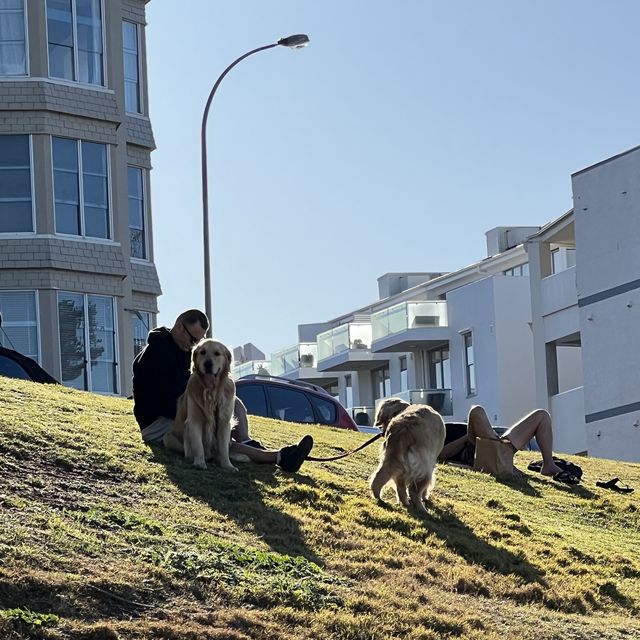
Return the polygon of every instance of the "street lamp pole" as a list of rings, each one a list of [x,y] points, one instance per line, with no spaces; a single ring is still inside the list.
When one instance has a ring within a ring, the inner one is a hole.
[[[210,323],[208,333],[211,337],[213,330],[213,323],[211,295],[209,224],[209,208],[208,203],[209,197],[207,171],[207,159],[206,128],[209,111],[214,96],[221,82],[231,69],[246,58],[256,53],[279,46],[283,46],[293,49],[304,47],[310,42],[306,34],[298,34],[281,39],[277,42],[254,49],[244,54],[231,63],[218,78],[213,86],[206,103],[203,115],[201,129],[202,192],[203,214],[204,269],[205,305],[205,311]]]

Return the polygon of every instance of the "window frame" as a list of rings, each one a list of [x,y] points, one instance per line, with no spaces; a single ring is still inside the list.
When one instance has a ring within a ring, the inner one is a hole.
[[[127,200],[128,206],[131,197],[129,190],[129,169],[135,169],[140,171],[142,191],[142,218],[143,226],[142,230],[143,236],[143,247],[144,257],[139,257],[131,255],[132,251],[131,236],[131,230],[132,228],[128,222],[130,251],[129,249],[131,261],[147,263],[150,262],[149,251],[148,228],[147,195],[148,195],[147,186],[147,181],[148,173],[146,168],[135,165],[127,164]],[[129,208],[126,212],[129,213]]]
[[[63,381],[62,368],[62,348],[60,340],[60,318],[59,311],[60,295],[69,295],[82,296],[83,302],[83,318],[84,362],[84,374],[85,388],[81,390],[104,395],[119,395],[121,387],[119,353],[119,331],[117,309],[117,300],[115,296],[96,294],[66,290],[58,290],[56,296],[56,319],[58,327],[57,332],[60,380],[63,385],[72,388],[76,388]],[[91,368],[90,347],[90,328],[88,319],[89,307],[88,302],[90,298],[109,298],[112,302],[113,323],[114,333],[113,340],[114,358],[113,363],[114,391],[103,391],[94,389]]]
[[[86,139],[50,135],[50,151],[51,157],[54,231],[54,235],[70,238],[81,238],[87,240],[105,242],[114,242],[114,220],[111,167],[111,153],[110,144]],[[78,183],[78,192],[80,211],[80,234],[73,234],[57,231],[55,180],[54,147],[54,139],[70,140],[76,143],[78,167],[77,175]],[[108,222],[107,226],[108,236],[104,238],[97,236],[86,236],[85,231],[85,213],[84,190],[83,171],[82,146],[84,142],[91,144],[98,144],[104,146],[106,151],[106,176],[107,214]]]
[[[49,47],[50,43],[49,38],[48,0],[45,0],[45,30],[47,49],[47,72],[48,78],[57,81],[65,82],[91,88],[99,87],[104,88],[108,88],[107,80],[108,76],[108,63],[104,0],[99,0],[101,26],[100,30],[102,42],[102,83],[92,83],[79,80],[78,42],[77,31],[77,0],[70,0],[71,4],[73,46],[73,70],[74,78],[68,78],[52,75],[51,71]]]
[[[391,381],[389,364],[376,368],[371,371],[374,399],[380,399],[390,397],[391,393]],[[380,381],[373,378],[379,374],[381,374],[382,389],[380,387]],[[376,395],[381,391],[383,395]]]
[[[138,310],[132,310],[130,313],[132,321],[133,354],[134,360],[143,349],[146,343],[148,333],[151,331],[152,325],[152,313],[148,311]],[[141,338],[136,338],[136,321],[142,324],[146,330],[146,335],[142,337],[143,343],[142,345],[137,352],[136,340]]]
[[[35,322],[37,349],[36,357],[30,354],[19,353],[35,360],[42,367],[41,351],[42,347],[41,342],[39,303],[38,290],[34,289],[6,289],[0,290],[0,297],[6,294],[10,294],[14,293],[21,294],[29,293],[33,294],[35,309]],[[4,331],[0,331],[0,346],[14,350],[10,343],[5,344],[4,342],[5,336]],[[3,317],[2,329],[5,330],[8,325],[7,320]],[[24,322],[23,326],[32,326]]]
[[[143,97],[143,88],[142,83],[143,77],[141,59],[141,42],[142,24],[130,20],[122,19],[123,31],[123,44],[122,48],[123,58],[123,71],[124,97],[125,113],[133,115],[142,116],[145,112],[145,107]],[[136,52],[137,70],[138,75],[137,86],[137,95],[138,109],[134,111],[130,111],[127,106],[126,92],[127,80],[125,72],[124,56],[125,52],[129,52],[132,50],[125,49],[124,38],[124,27],[125,23],[135,26],[136,36],[136,42],[137,48]]]
[[[33,145],[33,139],[32,134],[28,134],[0,133],[0,137],[13,136],[11,137],[24,136],[28,137],[29,165],[30,179],[29,181],[31,193],[31,231],[0,231],[0,237],[17,236],[25,237],[23,236],[35,235],[36,231],[35,198],[34,162]]]
[[[466,331],[460,332],[463,344],[463,352],[465,376],[465,384],[467,395],[467,397],[473,397],[477,395],[476,359],[473,338],[473,333],[470,329]],[[468,354],[469,346],[472,349],[473,361],[469,363]],[[471,384],[471,378],[473,378],[474,385]],[[467,344],[467,339],[469,340],[469,344]]]
[[[24,41],[25,55],[25,69],[24,73],[14,74],[6,74],[0,73],[0,78],[5,78],[9,79],[18,78],[29,77],[30,75],[29,39],[28,17],[28,0],[22,0],[23,12]]]

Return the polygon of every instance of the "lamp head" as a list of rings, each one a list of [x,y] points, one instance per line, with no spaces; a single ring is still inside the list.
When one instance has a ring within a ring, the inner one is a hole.
[[[282,38],[276,44],[294,49],[302,48],[306,46],[310,41],[309,37],[305,34],[297,34]]]

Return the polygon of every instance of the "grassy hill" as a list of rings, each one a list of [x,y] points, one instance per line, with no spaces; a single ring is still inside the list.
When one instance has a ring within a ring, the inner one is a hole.
[[[429,515],[425,518],[394,505],[389,489],[387,508],[375,504],[368,494],[367,479],[376,462],[377,444],[346,460],[323,464],[307,462],[298,475],[286,475],[271,467],[243,463],[237,475],[213,468],[202,473],[167,451],[143,446],[132,415],[130,401],[0,378],[0,638],[94,639],[328,639],[353,640],[470,638],[619,639],[640,638],[640,465],[582,458],[584,484],[571,488],[530,473],[523,479],[502,482],[469,470],[441,465]],[[329,455],[362,443],[366,435],[251,418],[253,435],[274,448],[296,440],[306,431],[315,436],[315,455]],[[618,476],[638,489],[628,497],[595,487],[595,480]],[[522,468],[538,455],[520,452],[517,457]]]

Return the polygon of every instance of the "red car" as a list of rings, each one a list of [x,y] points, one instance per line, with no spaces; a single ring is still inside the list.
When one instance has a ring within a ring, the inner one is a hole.
[[[321,387],[306,382],[273,376],[257,375],[248,375],[236,381],[236,395],[243,401],[249,414],[268,417],[292,422],[325,424],[335,427],[358,431],[356,424],[341,404]]]

